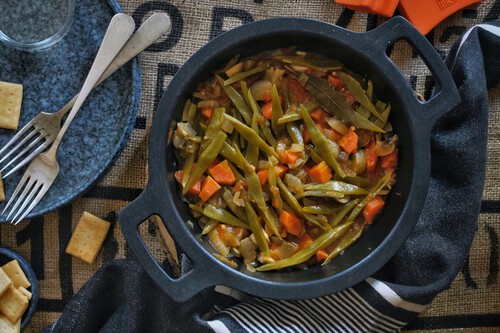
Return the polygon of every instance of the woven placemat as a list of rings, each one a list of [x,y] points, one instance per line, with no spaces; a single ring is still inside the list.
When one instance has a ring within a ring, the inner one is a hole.
[[[386,20],[377,16],[349,11],[331,1],[225,1],[151,1],[131,0],[120,2],[125,13],[132,14],[138,25],[153,12],[167,12],[173,23],[172,32],[140,55],[143,87],[139,115],[128,143],[115,164],[89,192],[66,207],[14,227],[7,225],[0,226],[0,245],[14,249],[30,261],[40,281],[40,300],[37,312],[27,328],[26,332],[37,332],[57,319],[65,304],[72,296],[104,262],[112,259],[133,256],[127,246],[117,223],[117,212],[140,193],[146,182],[146,169],[148,136],[155,109],[164,90],[175,73],[188,57],[213,37],[240,24],[271,17],[290,16],[312,18],[336,24],[358,32],[368,31]],[[427,311],[404,330],[410,332],[498,332],[500,319],[499,239],[500,235],[500,191],[498,187],[500,174],[500,86],[490,92],[491,113],[489,125],[488,166],[482,209],[478,229],[468,261],[449,289],[438,296]],[[112,222],[112,228],[95,263],[88,265],[63,253],[73,228],[84,210]],[[461,11],[448,18],[427,36],[430,41],[444,58],[461,33],[473,25],[500,17],[499,1],[488,0]],[[407,77],[417,92],[428,97],[432,92],[427,68],[407,44],[399,42],[390,56]],[[159,230],[152,219],[141,226],[141,231],[147,245],[160,261],[166,258],[165,250],[171,247],[171,241],[158,235],[166,235],[166,230]],[[81,0],[76,4],[82,6],[96,0]],[[170,253],[170,261],[175,253]]]

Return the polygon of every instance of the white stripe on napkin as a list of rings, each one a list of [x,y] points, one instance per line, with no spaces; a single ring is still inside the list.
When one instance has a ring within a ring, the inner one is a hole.
[[[418,313],[422,312],[428,308],[429,304],[423,305],[407,301],[403,299],[393,290],[388,286],[384,283],[380,281],[370,277],[365,281],[372,286],[381,296],[391,304],[396,307],[401,308],[405,310],[414,312]]]
[[[495,26],[490,24],[486,24],[482,23],[484,24],[478,24],[470,28],[463,36],[461,40],[456,53],[455,56],[452,67],[453,67],[460,51],[463,45],[466,41],[472,32],[475,28],[481,28],[495,35],[500,36],[500,27]]]

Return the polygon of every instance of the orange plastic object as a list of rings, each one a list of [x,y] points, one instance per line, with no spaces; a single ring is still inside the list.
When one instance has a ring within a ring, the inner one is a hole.
[[[421,33],[425,35],[444,19],[457,11],[473,4],[480,2],[482,0],[404,0],[400,0],[398,8],[402,15],[410,21]]]
[[[344,6],[352,10],[364,12],[383,16],[388,17],[392,16],[398,4],[399,0],[336,0],[336,3]]]

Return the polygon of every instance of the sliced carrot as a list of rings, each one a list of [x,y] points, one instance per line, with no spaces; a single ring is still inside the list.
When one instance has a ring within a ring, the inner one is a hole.
[[[230,167],[227,160],[225,160],[208,169],[209,174],[210,174],[217,183],[221,185],[233,185],[236,181],[236,180],[235,176]]]
[[[381,160],[380,166],[384,169],[393,169],[397,167],[398,163],[398,152],[396,148],[393,152],[387,155],[382,157]]]
[[[317,262],[322,262],[328,257],[328,253],[324,250],[322,249],[318,251],[317,251],[315,255],[316,257]]]
[[[201,113],[201,115],[205,118],[210,119],[212,116],[214,109],[209,107],[205,108],[202,108]]]
[[[299,249],[303,249],[307,247],[307,246],[313,242],[313,240],[311,236],[306,232],[298,239],[298,243]]]
[[[375,150],[375,142],[371,142],[368,146],[366,150],[366,169],[368,173],[374,173],[376,168],[378,157]]]
[[[311,118],[317,123],[321,123],[327,116],[327,113],[321,108],[319,107],[314,110],[314,111],[310,113]]]
[[[268,175],[269,173],[267,169],[265,169],[258,172],[257,171],[257,175],[260,181],[261,186],[265,186],[267,184],[268,180]]]
[[[368,224],[371,224],[376,216],[380,213],[385,203],[382,197],[380,196],[376,196],[376,197],[368,202],[364,208],[362,213],[366,220]]]
[[[355,131],[351,128],[338,142],[339,146],[348,154],[350,154],[356,151],[358,146],[358,136]]]
[[[324,184],[325,183],[330,180],[333,176],[331,172],[329,167],[325,161],[321,161],[321,162],[312,167],[309,171],[309,174],[316,180]]]
[[[330,128],[323,128],[322,133],[329,139],[335,142],[338,142],[342,137],[341,135],[334,130]]]
[[[272,106],[272,102],[268,102],[264,104],[261,109],[262,115],[267,119],[272,120],[272,113],[273,109]]]
[[[279,216],[279,220],[286,229],[288,233],[298,236],[301,234],[302,228],[302,223],[300,219],[296,216],[294,214],[290,213],[285,210],[283,210]]]
[[[301,156],[301,152],[297,152],[289,150],[286,150],[280,154],[281,162],[287,164],[294,164],[299,157]]]
[[[277,177],[283,178],[288,170],[288,167],[283,164],[279,164],[275,166],[274,169],[275,172]]]
[[[342,86],[343,84],[343,82],[341,78],[337,76],[331,75],[328,78],[328,82],[336,89]]]
[[[211,196],[218,192],[221,188],[221,187],[211,176],[207,176],[201,188],[201,190],[198,195],[203,201],[207,201]]]

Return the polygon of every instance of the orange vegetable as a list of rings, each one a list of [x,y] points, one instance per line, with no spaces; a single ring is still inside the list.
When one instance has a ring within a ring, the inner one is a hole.
[[[319,107],[314,110],[314,111],[310,113],[311,118],[317,123],[322,123],[328,115],[322,108]]]
[[[341,135],[334,130],[330,128],[324,128],[323,130],[322,128],[322,133],[329,139],[335,142],[338,142],[342,137]]]
[[[277,177],[283,178],[288,170],[288,167],[283,164],[279,164],[274,167],[274,169]]]
[[[297,159],[301,156],[301,153],[299,152],[295,152],[290,150],[286,150],[280,154],[281,162],[287,164],[291,164],[295,163]]]
[[[296,236],[299,236],[302,230],[302,223],[300,219],[293,214],[288,212],[284,209],[279,216],[279,220],[286,229],[288,233],[292,234]]]
[[[201,181],[198,179],[188,191],[187,194],[190,195],[196,195],[200,193],[201,187]],[[182,182],[183,172],[182,170],[179,170],[175,172],[175,179],[180,183]]]
[[[396,148],[393,152],[381,158],[381,162],[380,166],[384,169],[394,169],[397,167],[398,163],[398,152]]]
[[[268,102],[264,104],[261,109],[262,115],[267,119],[272,120],[272,113],[273,109],[272,106],[272,102]]]
[[[376,216],[380,213],[385,203],[381,196],[376,196],[376,197],[368,202],[364,208],[362,213],[364,217],[368,224],[371,224]]]
[[[366,169],[368,173],[374,173],[376,168],[378,157],[375,150],[375,142],[371,142],[368,146],[366,150]]]
[[[236,181],[236,179],[229,165],[227,160],[225,160],[208,169],[209,174],[210,174],[217,183],[221,185],[233,185]]]
[[[203,201],[207,201],[212,195],[218,192],[221,188],[221,187],[211,176],[207,176],[201,188],[201,190],[198,195]]]
[[[270,247],[270,257],[275,260],[280,260],[282,259],[280,253],[280,246],[277,244],[276,243],[272,243]]]
[[[350,154],[356,151],[358,146],[358,136],[354,130],[350,129],[349,130],[338,142],[339,146],[348,154]]]
[[[210,119],[212,116],[214,109],[212,108],[206,107],[208,108],[202,108],[201,113],[202,116],[208,119]]]
[[[322,262],[328,257],[328,253],[324,250],[322,249],[318,251],[317,251],[315,255],[318,262]]]
[[[269,173],[267,169],[265,169],[258,172],[257,171],[257,175],[260,181],[260,183],[262,187],[266,185],[268,181],[268,175]]]
[[[309,174],[315,179],[323,184],[330,180],[333,176],[331,172],[329,167],[325,161],[321,161],[321,162],[317,164],[309,170]]]
[[[343,83],[342,79],[337,76],[331,75],[328,78],[328,82],[336,89],[342,86],[343,84]]]
[[[298,239],[298,243],[299,249],[307,248],[306,247],[313,242],[313,240],[311,236],[306,232]]]

